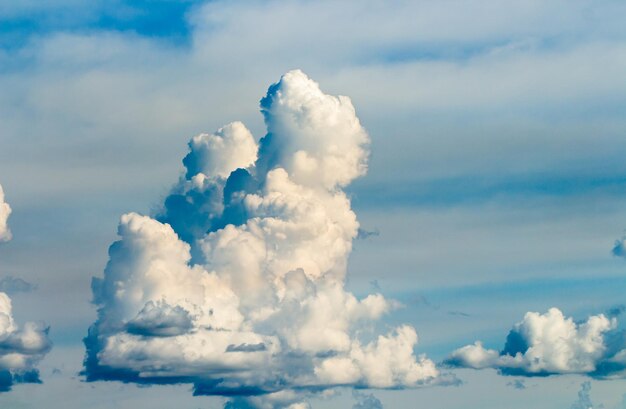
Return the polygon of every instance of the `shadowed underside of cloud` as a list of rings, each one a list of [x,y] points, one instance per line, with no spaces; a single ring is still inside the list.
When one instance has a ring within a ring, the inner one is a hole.
[[[302,71],[291,71],[270,87],[260,104],[268,132],[258,143],[242,122],[230,123],[212,134],[200,134],[189,142],[189,154],[184,158],[185,172],[154,218],[131,213],[122,216],[118,231],[120,240],[112,244],[103,278],[93,279],[94,302],[99,306],[98,317],[85,340],[87,351],[84,373],[89,381],[114,380],[152,384],[182,382],[194,383],[194,394],[232,396],[226,408],[309,407],[302,399],[315,392],[341,386],[368,388],[397,388],[414,387],[437,382],[439,373],[431,359],[413,355],[418,336],[412,327],[403,325],[384,335],[368,336],[370,325],[393,306],[379,293],[359,299],[344,289],[348,257],[360,227],[342,188],[366,172],[369,138],[359,122],[349,98],[326,95]]]
[[[21,329],[14,321],[12,311],[12,305],[10,297],[3,291],[6,287],[16,291],[30,290],[30,284],[22,280],[9,277],[0,281],[2,288],[0,292],[0,392],[8,392],[15,383],[40,383],[39,374],[35,366],[50,349],[51,343],[48,337],[48,328],[36,323],[28,322]],[[7,225],[7,219],[11,212],[9,205],[5,203],[2,187],[0,185],[0,240],[9,240],[11,235]]]
[[[591,316],[584,322],[576,322],[571,318],[566,318],[558,308],[552,308],[544,314],[529,311],[521,321],[514,326],[509,333],[503,351],[485,348],[480,341],[455,350],[444,363],[452,366],[478,369],[491,368],[498,369],[502,374],[524,376],[542,376],[562,374],[583,374],[598,378],[623,377],[626,373],[626,334],[617,328],[617,317],[609,318],[603,314]]]

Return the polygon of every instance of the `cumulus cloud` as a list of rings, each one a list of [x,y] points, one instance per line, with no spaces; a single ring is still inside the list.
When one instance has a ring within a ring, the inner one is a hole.
[[[395,306],[378,293],[360,299],[345,290],[347,260],[360,227],[343,187],[366,173],[369,138],[359,121],[349,97],[325,95],[316,83],[299,70],[289,72],[270,88],[260,103],[268,133],[258,142],[243,124],[235,121],[212,134],[202,134],[191,139],[188,155],[183,160],[185,171],[154,217],[130,213],[122,216],[118,229],[119,240],[111,245],[103,278],[94,278],[92,288],[99,315],[85,340],[87,351],[84,373],[90,381],[107,379],[145,383],[192,382],[196,394],[238,396],[225,405],[230,408],[309,407],[304,400],[309,393],[341,386],[368,388],[394,388],[415,387],[435,382],[439,373],[431,359],[413,354],[418,338],[414,328],[404,325],[377,336],[367,336],[372,323]]]
[[[381,401],[372,394],[367,394],[361,393],[354,391],[353,396],[356,401],[352,409],[383,409],[383,405]]]
[[[23,280],[11,277],[0,280],[0,392],[7,392],[15,383],[41,383],[36,365],[51,348],[51,343],[48,337],[48,328],[38,323],[28,322],[21,328],[15,323],[12,312],[12,302],[7,292],[29,291],[33,289],[33,285]],[[4,202],[3,189],[0,185],[0,240],[11,240],[11,234],[7,226],[7,219],[12,209]]]
[[[571,318],[566,318],[560,310],[552,308],[544,314],[529,311],[520,322],[516,324],[509,333],[503,351],[485,348],[480,341],[455,350],[446,361],[454,366],[478,369],[495,368],[506,374],[533,376],[541,375],[574,373],[599,375],[608,362],[616,359],[615,352],[608,341],[617,326],[616,318],[609,319],[602,314],[589,317],[586,321],[578,323]]]
[[[48,328],[36,323],[28,322],[21,328],[15,323],[13,317],[11,300],[6,293],[0,291],[0,391],[9,391],[14,383],[40,383],[38,371],[35,366],[49,350],[51,346],[48,336]]]
[[[12,210],[8,203],[5,202],[5,195],[2,187],[0,184],[0,242],[10,240],[12,236],[8,226],[7,222]]]

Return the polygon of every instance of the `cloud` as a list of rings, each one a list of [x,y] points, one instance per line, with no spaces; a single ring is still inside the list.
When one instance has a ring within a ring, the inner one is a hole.
[[[626,249],[624,241],[626,240],[626,235],[624,236],[623,236],[619,239],[615,240],[614,246],[613,247],[612,252],[614,256],[622,257],[626,257]]]
[[[578,400],[571,405],[570,409],[593,409],[594,405],[591,400],[590,395],[591,387],[591,383],[588,381],[584,381],[586,382],[581,383],[580,389],[578,393]],[[600,407],[604,407],[601,404]]]
[[[413,354],[418,338],[414,328],[403,324],[383,335],[368,336],[372,323],[395,306],[378,293],[359,299],[344,289],[348,257],[360,226],[342,188],[367,171],[369,137],[358,120],[349,97],[325,95],[316,83],[299,70],[285,73],[260,102],[268,133],[258,142],[241,122],[232,123],[211,134],[202,134],[190,140],[184,173],[153,218],[133,213],[122,215],[118,229],[119,240],[111,245],[103,278],[94,278],[92,288],[99,315],[85,340],[87,350],[84,373],[89,381],[116,380],[144,383],[194,383],[194,394],[236,396],[225,407],[309,407],[304,398],[310,393],[341,386],[368,388],[409,388],[436,383],[439,373],[431,359]]]
[[[37,285],[28,282],[22,279],[10,276],[6,276],[0,280],[0,292],[6,293],[10,295],[17,293],[24,292],[29,292],[34,291],[37,287]]]
[[[367,239],[371,237],[376,237],[380,236],[380,233],[378,229],[373,229],[375,230],[370,231],[360,228],[358,230],[357,239],[361,239],[362,240]]]
[[[495,368],[506,374],[532,376],[573,373],[603,376],[608,362],[616,362],[620,354],[615,355],[615,348],[610,346],[609,340],[614,337],[617,322],[616,318],[610,319],[602,314],[589,317],[586,321],[578,323],[571,318],[566,318],[560,310],[552,308],[544,314],[528,311],[523,320],[516,324],[509,333],[503,351],[485,348],[480,341],[455,350],[446,361],[449,365],[476,369]],[[620,349],[626,344],[619,342]]]
[[[0,242],[5,241],[9,241],[12,237],[11,232],[8,227],[7,222],[12,210],[8,203],[5,202],[5,195],[2,187],[0,184]]]
[[[509,382],[505,385],[513,387],[514,389],[523,390],[527,388],[527,387],[524,380],[516,379],[516,380]]]
[[[14,322],[11,300],[7,292],[31,291],[35,286],[19,278],[7,277],[0,280],[0,392],[5,392],[10,390],[15,383],[41,383],[36,365],[51,348],[51,343],[48,337],[49,328],[37,323],[28,322],[21,328]],[[7,219],[11,212],[9,205],[4,202],[3,189],[0,185],[0,240],[11,240],[11,234],[7,226]]]
[[[365,394],[354,391],[353,396],[357,402],[354,404],[352,409],[383,409],[383,403],[372,394]]]
[[[0,291],[0,391],[9,391],[14,383],[40,383],[39,373],[35,366],[51,348],[51,343],[48,337],[48,328],[36,323],[28,322],[21,328],[15,323],[12,314],[12,307],[11,300],[6,293]]]
[[[310,393],[303,391],[296,392],[288,390],[285,390],[261,396],[236,397],[226,402],[223,409],[272,409],[276,408],[295,409],[312,409],[309,403],[302,400],[304,396],[309,396]]]

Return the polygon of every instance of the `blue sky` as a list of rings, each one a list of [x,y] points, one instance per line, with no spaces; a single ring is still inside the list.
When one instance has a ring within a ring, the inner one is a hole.
[[[69,408],[127,406],[162,408],[222,408],[223,398],[191,397],[190,385],[141,387],[113,382],[82,383],[83,338],[96,318],[90,285],[93,275],[101,278],[121,214],[132,211],[150,215],[180,176],[189,138],[241,119],[258,140],[265,132],[258,101],[287,70],[301,68],[329,94],[349,95],[371,139],[369,173],[346,188],[363,229],[380,233],[355,242],[348,266],[348,289],[362,297],[376,290],[404,304],[377,324],[382,330],[403,322],[413,325],[421,338],[416,350],[440,362],[453,350],[481,339],[488,348],[502,349],[510,328],[529,311],[545,312],[552,306],[581,321],[624,304],[626,263],[610,251],[626,227],[626,115],[626,30],[622,22],[626,7],[621,1],[401,1],[397,2],[219,1],[6,1],[0,0],[0,180],[13,211],[10,220],[13,240],[0,246],[0,277],[13,276],[37,285],[35,290],[12,295],[16,321],[41,320],[50,325],[54,348],[40,364],[43,385],[17,385],[12,392],[0,394],[0,405],[29,408],[55,402]],[[415,401],[429,408],[571,408],[586,377],[574,374],[541,378],[504,377],[492,370],[457,369],[460,386],[373,392],[387,408],[413,407]],[[624,379],[591,380],[591,401],[606,408],[624,408]],[[312,398],[313,408],[351,407],[354,399],[347,388],[333,398]],[[506,383],[523,379],[528,388],[519,391]]]

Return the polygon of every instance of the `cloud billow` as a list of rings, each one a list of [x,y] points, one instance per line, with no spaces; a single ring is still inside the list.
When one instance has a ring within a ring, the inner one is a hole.
[[[600,314],[588,317],[585,321],[577,322],[566,316],[557,308],[551,308],[545,313],[528,312],[520,322],[513,326],[507,337],[505,345],[502,351],[487,348],[479,341],[453,351],[444,363],[451,366],[478,369],[491,368],[498,369],[502,374],[522,376],[540,376],[564,374],[581,374],[599,378],[623,377],[626,373],[626,333],[618,328],[617,318]]]
[[[415,387],[435,382],[439,374],[432,360],[413,354],[418,340],[415,330],[406,324],[366,342],[356,335],[393,307],[380,293],[358,299],[344,289],[348,257],[360,228],[343,188],[367,171],[369,138],[359,121],[349,98],[326,95],[303,72],[295,70],[283,75],[278,83],[272,85],[260,103],[268,132],[258,143],[242,123],[234,122],[213,133],[195,136],[189,144],[190,151],[183,161],[186,171],[153,218],[133,213],[123,215],[118,228],[120,240],[112,244],[103,277],[93,280],[94,301],[98,307],[98,317],[85,340],[87,350],[84,373],[89,381],[109,379],[142,383],[194,383],[196,394],[232,396],[226,407],[273,407],[308,408],[303,399],[311,393],[334,387],[385,388]]]

